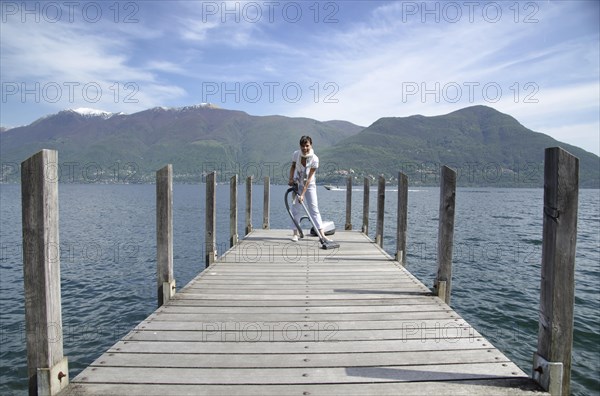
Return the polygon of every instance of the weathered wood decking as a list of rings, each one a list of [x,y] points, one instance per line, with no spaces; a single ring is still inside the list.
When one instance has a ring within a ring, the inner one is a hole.
[[[335,236],[342,248],[333,251],[321,250],[313,236],[294,244],[289,241],[290,232],[281,230],[255,230],[218,260],[76,377],[61,395],[203,395],[207,394],[284,395],[355,395],[542,394],[535,382],[413,276],[361,232],[338,231]]]

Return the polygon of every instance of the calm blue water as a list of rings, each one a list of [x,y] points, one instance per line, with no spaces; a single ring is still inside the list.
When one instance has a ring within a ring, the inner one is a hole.
[[[59,185],[60,203],[60,230],[64,351],[73,377],[153,311],[156,307],[155,284],[155,185]],[[457,194],[452,299],[451,305],[471,324],[528,373],[537,343],[541,250],[543,189],[462,189],[458,188]],[[581,190],[580,197],[576,266],[575,332],[572,377],[573,395],[600,395],[600,323],[598,312],[600,305],[600,190]],[[21,232],[20,185],[0,185],[0,395],[24,395],[27,388],[26,347],[24,322]],[[174,185],[174,272],[179,289],[204,268],[204,185]],[[420,188],[409,191],[408,245],[408,269],[431,288],[436,270],[436,253],[439,188]],[[320,206],[326,220],[334,220],[339,229],[345,222],[345,192],[319,189]],[[221,253],[226,250],[229,230],[228,185],[218,185],[217,242]],[[387,193],[384,246],[391,255],[395,249],[396,209],[397,192]],[[271,228],[289,228],[289,219],[283,209],[284,186],[271,186]],[[253,224],[259,228],[262,223],[262,186],[254,185]],[[356,230],[362,226],[362,191],[353,191],[353,225]],[[239,231],[244,229],[245,189],[239,188]],[[376,194],[371,190],[370,236],[374,238]]]

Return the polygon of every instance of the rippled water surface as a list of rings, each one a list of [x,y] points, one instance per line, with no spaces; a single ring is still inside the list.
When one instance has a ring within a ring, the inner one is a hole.
[[[61,267],[64,352],[68,359],[72,378],[156,308],[156,284],[155,185],[71,185],[59,185]],[[543,189],[462,189],[457,190],[453,262],[452,307],[524,370],[530,374],[532,355],[537,345],[541,250]],[[581,190],[580,194],[576,266],[575,328],[572,376],[572,392],[578,395],[600,394],[600,320],[597,312],[600,307],[600,190]],[[0,185],[0,367],[0,395],[27,394],[26,346],[24,325],[20,185]],[[188,283],[204,266],[204,185],[174,185],[174,270],[178,289]],[[439,190],[435,188],[409,189],[407,268],[430,288],[435,277]],[[320,206],[325,220],[334,220],[339,230],[344,227],[346,191],[328,191],[319,187]],[[217,241],[220,255],[227,249],[229,228],[229,185],[219,185],[217,189]],[[386,195],[384,248],[393,255],[395,247],[397,193],[391,189]],[[271,186],[271,228],[288,228],[290,223],[283,206],[284,186]],[[361,229],[363,191],[356,190],[353,194],[352,228]],[[262,186],[254,185],[253,223],[256,228],[262,225]],[[369,234],[373,239],[375,227],[376,192],[372,189],[370,196]],[[239,188],[239,233],[244,229],[245,193]]]

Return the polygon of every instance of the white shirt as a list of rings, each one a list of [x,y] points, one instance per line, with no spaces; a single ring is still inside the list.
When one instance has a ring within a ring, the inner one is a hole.
[[[319,160],[318,156],[314,153],[306,157],[306,166],[302,165],[301,160],[302,158],[300,150],[296,150],[293,154],[292,158],[292,162],[296,163],[295,168],[294,180],[298,181],[301,185],[305,182],[308,177],[310,169],[317,169],[319,166]],[[317,184],[315,183],[316,177],[314,174],[309,184],[309,186]]]

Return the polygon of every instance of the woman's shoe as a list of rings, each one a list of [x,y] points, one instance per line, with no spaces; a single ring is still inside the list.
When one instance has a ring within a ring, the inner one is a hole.
[[[292,242],[298,242],[298,235],[293,235],[293,237],[291,239]]]

